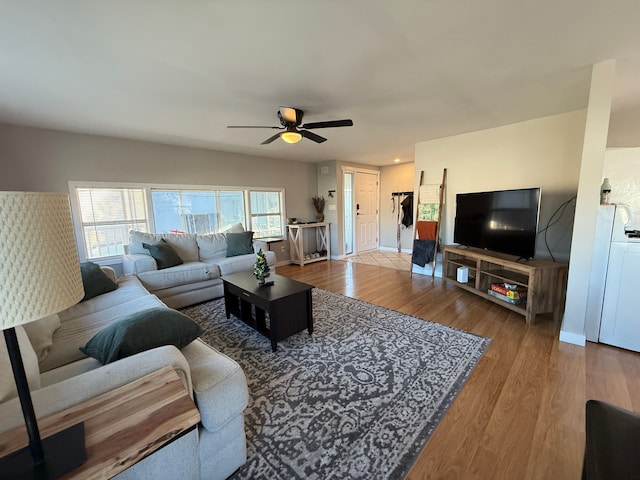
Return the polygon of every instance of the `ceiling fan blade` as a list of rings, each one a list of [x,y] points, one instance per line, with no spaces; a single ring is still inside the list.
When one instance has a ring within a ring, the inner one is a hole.
[[[327,128],[340,127],[344,127],[353,126],[353,121],[350,119],[345,119],[343,120],[339,120],[319,122],[309,123],[302,125],[302,128],[310,129]]]
[[[240,126],[230,125],[232,126],[227,126],[227,128],[259,128],[278,129],[283,129],[283,127],[273,126]]]
[[[279,133],[277,134],[276,134],[262,142],[261,145],[264,145],[272,143],[274,141],[279,138],[281,134]]]
[[[312,132],[304,130],[299,130],[299,132],[302,136],[311,140],[317,143],[321,143],[326,141],[327,139]]]

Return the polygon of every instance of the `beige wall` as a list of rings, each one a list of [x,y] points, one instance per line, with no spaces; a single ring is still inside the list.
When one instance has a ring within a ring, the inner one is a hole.
[[[317,192],[316,165],[307,163],[250,156],[200,149],[90,135],[86,135],[0,124],[0,190],[16,190],[68,192],[68,181],[132,182],[220,186],[239,186],[285,188],[286,200],[286,213],[287,217],[312,218],[314,211],[310,200]]]
[[[389,248],[397,251],[398,244],[397,240],[398,226],[398,206],[397,197],[392,197],[393,192],[414,192],[414,163],[404,163],[402,164],[389,166],[380,168],[380,211],[379,215],[380,221],[380,247],[387,249]],[[411,212],[412,225],[408,228],[400,226],[400,246],[403,251],[410,252],[413,245],[414,214]],[[402,200],[406,197],[398,197]],[[395,204],[395,212],[393,207]]]
[[[425,172],[424,184],[440,183],[443,169],[447,167],[447,177],[445,189],[445,203],[443,211],[442,239],[444,244],[453,243],[453,230],[455,214],[455,195],[459,193],[533,187],[542,187],[542,194],[539,229],[543,228],[558,207],[577,193],[586,111],[582,110],[461,135],[417,143],[415,153],[415,175],[414,188],[417,189],[420,170]],[[547,236],[549,245],[556,259],[567,262],[569,256],[573,214],[573,210],[569,207],[559,223],[550,228]],[[549,258],[543,239],[539,234],[536,249],[536,257]]]

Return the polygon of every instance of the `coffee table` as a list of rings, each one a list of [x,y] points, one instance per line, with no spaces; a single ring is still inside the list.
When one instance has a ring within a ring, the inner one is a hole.
[[[274,274],[266,279],[275,283],[270,286],[259,286],[257,280],[251,272],[239,272],[222,277],[224,289],[225,307],[226,318],[230,318],[232,314],[240,319],[270,339],[273,353],[277,350],[277,341],[281,340],[306,328],[309,334],[313,333],[312,299],[311,292],[314,286]],[[266,321],[268,313],[269,327]]]

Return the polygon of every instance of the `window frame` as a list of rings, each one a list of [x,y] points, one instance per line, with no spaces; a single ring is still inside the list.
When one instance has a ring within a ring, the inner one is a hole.
[[[246,197],[245,204],[248,205],[249,211],[247,212],[248,220],[248,224],[251,228],[253,223],[252,221],[254,217],[262,217],[279,215],[281,224],[281,236],[286,238],[286,228],[287,224],[285,220],[286,218],[285,211],[285,195],[284,188],[280,189],[252,187],[246,191]],[[255,193],[278,193],[279,195],[280,212],[278,214],[264,213],[256,213],[255,215],[251,209],[251,193]],[[260,237],[254,235],[254,239],[269,238],[273,238],[273,235],[268,235]]]
[[[252,216],[250,192],[278,192],[280,204],[280,220],[282,227],[283,239],[286,235],[286,221],[285,188],[262,187],[256,186],[228,186],[206,185],[167,184],[151,183],[111,182],[85,181],[74,181],[68,181],[69,192],[76,242],[80,261],[87,261],[87,246],[85,242],[83,229],[84,225],[80,213],[80,206],[77,194],[77,189],[143,189],[145,197],[146,219],[148,231],[154,233],[156,224],[153,209],[152,190],[173,190],[186,191],[190,190],[202,192],[211,191],[239,191],[243,192],[244,212],[244,223],[245,229],[251,229],[253,214]],[[121,259],[122,254],[102,257],[95,257],[88,260],[108,264]],[[267,238],[254,235],[254,239]]]

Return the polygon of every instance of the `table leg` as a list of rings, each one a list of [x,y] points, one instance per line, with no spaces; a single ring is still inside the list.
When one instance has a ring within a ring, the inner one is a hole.
[[[308,331],[309,335],[312,335],[313,331],[313,324],[312,301],[312,294],[310,289],[306,293],[307,306],[306,307],[307,313]]]
[[[229,319],[231,315],[231,302],[232,300],[231,295],[227,290],[227,285],[228,284],[224,283],[223,288],[224,288],[224,292],[225,310],[226,318]]]

